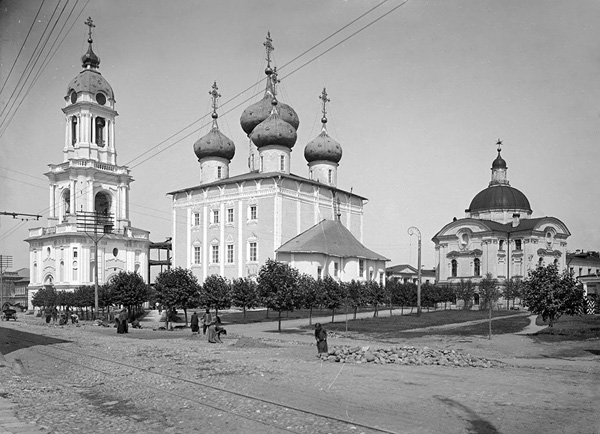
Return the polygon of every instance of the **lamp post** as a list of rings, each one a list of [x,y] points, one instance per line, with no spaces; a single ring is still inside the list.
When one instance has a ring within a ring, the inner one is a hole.
[[[408,230],[409,236],[416,235],[418,239],[418,272],[417,293],[417,316],[420,316],[421,312],[421,234],[418,228],[411,226]]]

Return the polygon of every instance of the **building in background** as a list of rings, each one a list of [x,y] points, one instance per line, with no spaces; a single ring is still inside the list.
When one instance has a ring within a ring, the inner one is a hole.
[[[402,283],[411,283],[418,284],[418,269],[408,264],[398,264],[400,265],[391,266],[386,268],[386,275],[387,279],[396,281]],[[435,269],[421,269],[421,284],[432,284],[432,285],[436,283],[436,270]]]
[[[173,207],[172,225],[173,265],[191,269],[201,282],[209,275],[217,274],[230,278],[256,276],[260,266],[269,258],[274,259],[279,247],[323,220],[338,221],[361,243],[363,235],[363,209],[366,199],[352,192],[337,187],[337,171],[343,148],[327,134],[326,103],[330,101],[324,88],[320,97],[323,103],[322,132],[305,146],[304,155],[308,165],[308,178],[290,173],[290,164],[292,149],[296,143],[299,117],[293,108],[277,99],[277,70],[271,67],[272,42],[269,35],[265,44],[267,57],[265,97],[244,110],[240,118],[241,127],[248,136],[248,173],[230,177],[229,165],[236,152],[235,144],[220,131],[218,126],[217,101],[220,96],[215,82],[212,89],[213,123],[211,131],[193,145],[200,167],[200,185],[171,192]],[[320,266],[322,273],[328,273],[330,268],[324,261]],[[311,274],[316,275],[319,265],[315,264]],[[376,279],[379,275],[379,267],[374,273]],[[359,272],[357,264],[354,274]]]
[[[99,284],[109,281],[112,275],[122,271],[135,271],[146,277],[148,268],[149,232],[131,226],[129,216],[129,188],[133,179],[128,168],[117,164],[117,153],[115,143],[115,97],[112,88],[99,72],[100,59],[92,49],[92,20],[88,19],[89,32],[88,49],[82,58],[82,71],[68,84],[63,111],[66,122],[62,164],[49,164],[49,171],[45,174],[49,181],[49,214],[47,227],[30,228],[28,239],[30,254],[30,298],[41,285],[52,285],[58,290],[71,290],[84,285],[94,285],[97,266]]]
[[[27,309],[28,303],[28,287],[30,279],[30,270],[27,268],[22,268],[16,271],[4,271],[1,276],[2,282],[0,289],[2,292],[2,300],[3,302],[0,310],[17,305]]]
[[[570,233],[565,224],[555,217],[532,217],[532,210],[526,195],[510,185],[507,176],[507,164],[501,156],[501,144],[499,140],[497,158],[492,162],[490,185],[474,197],[464,219],[456,219],[442,228],[433,238],[437,255],[437,283],[454,283],[462,279],[471,279],[477,282],[488,273],[503,282],[511,278],[523,278],[527,276],[528,271],[539,265],[556,264],[560,270],[565,270],[567,241]]]

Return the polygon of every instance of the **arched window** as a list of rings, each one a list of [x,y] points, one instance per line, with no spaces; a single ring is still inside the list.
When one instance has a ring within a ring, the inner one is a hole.
[[[95,132],[96,144],[101,147],[105,146],[103,134],[105,123],[106,125],[105,119],[101,117],[97,117],[95,121]]]
[[[543,265],[543,259],[541,256],[538,260],[538,266],[542,267]]]
[[[71,142],[73,146],[77,141],[77,118],[76,116],[72,116],[71,119]]]
[[[451,262],[451,276],[453,277],[457,277],[457,263],[456,259],[453,259]]]
[[[481,276],[481,270],[480,259],[476,258],[474,260],[474,275],[477,276]]]

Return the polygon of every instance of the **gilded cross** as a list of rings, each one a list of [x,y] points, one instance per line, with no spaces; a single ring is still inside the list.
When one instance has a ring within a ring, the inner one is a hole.
[[[330,102],[330,100],[326,91],[326,89],[324,86],[322,93],[319,97],[322,101],[322,108],[323,118],[326,118],[326,103],[329,102]]]
[[[85,23],[89,28],[89,41],[91,44],[92,40],[92,28],[95,27],[97,27],[93,24],[93,20],[90,18],[92,17],[88,17]]]
[[[501,140],[499,138],[497,142],[497,144],[496,142],[498,152],[502,151],[501,150],[501,147],[503,144]]]
[[[270,34],[270,30],[267,35],[266,42],[262,44],[264,45],[266,49],[267,59],[266,57],[267,62],[267,66],[270,67],[271,57],[271,52],[274,51],[274,47],[272,43],[272,40]]]
[[[216,82],[216,80],[212,86],[212,90],[208,92],[210,96],[211,94],[212,100],[212,104],[213,112],[216,112],[217,108],[217,98],[221,97],[221,94],[218,93],[218,87]]]

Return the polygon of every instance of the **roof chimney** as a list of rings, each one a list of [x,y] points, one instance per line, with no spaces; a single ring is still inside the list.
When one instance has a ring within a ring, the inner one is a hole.
[[[518,226],[520,222],[520,214],[518,213],[514,213],[513,216],[512,226],[513,228]]]

